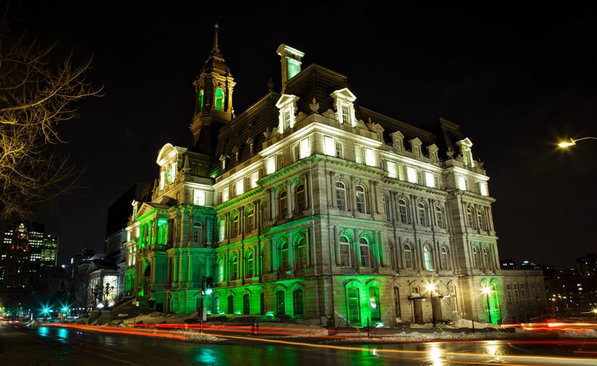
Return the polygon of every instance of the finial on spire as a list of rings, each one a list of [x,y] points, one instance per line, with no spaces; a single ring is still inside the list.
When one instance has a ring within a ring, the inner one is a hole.
[[[214,35],[213,46],[213,50],[214,52],[219,53],[218,40],[218,29],[219,27],[217,21],[214,25]]]

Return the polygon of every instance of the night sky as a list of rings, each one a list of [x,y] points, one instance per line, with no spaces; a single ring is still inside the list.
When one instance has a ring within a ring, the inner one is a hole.
[[[567,153],[555,150],[554,141],[561,137],[597,136],[597,7],[587,4],[570,6],[569,2],[542,2],[539,6],[485,2],[456,8],[395,3],[395,10],[365,1],[323,5],[317,3],[278,1],[228,7],[226,2],[216,2],[208,9],[204,0],[183,6],[174,2],[123,4],[116,2],[22,2],[18,23],[12,27],[16,33],[24,31],[46,44],[55,43],[58,56],[72,50],[78,61],[93,57],[94,68],[87,76],[97,86],[104,86],[104,97],[85,100],[79,106],[80,118],[61,126],[62,135],[71,142],[63,147],[85,171],[79,189],[59,201],[53,209],[40,213],[37,219],[60,237],[60,263],[87,247],[103,251],[107,207],[136,181],[148,182],[157,177],[156,153],[166,143],[189,146],[194,97],[192,82],[212,47],[212,29],[214,22],[220,23],[220,48],[236,80],[234,106],[237,114],[267,92],[267,82],[271,77],[280,90],[280,61],[274,50],[283,42],[305,52],[303,66],[316,63],[348,75],[350,86],[361,105],[418,126],[440,117],[456,122],[474,143],[473,154],[484,162],[490,179],[490,194],[497,199],[493,210],[501,258],[527,259],[562,266],[572,265],[576,257],[597,249],[593,231],[596,222],[597,141],[584,141]]]

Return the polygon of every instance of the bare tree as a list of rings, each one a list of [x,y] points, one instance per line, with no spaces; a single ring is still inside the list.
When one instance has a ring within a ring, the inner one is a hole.
[[[94,89],[84,77],[91,65],[91,60],[79,66],[73,65],[72,54],[59,63],[53,60],[53,47],[42,47],[37,40],[29,40],[26,35],[11,37],[6,14],[0,22],[0,220],[29,217],[37,204],[51,200],[71,189],[79,176],[76,168],[67,157],[56,154],[51,147],[65,142],[58,134],[58,125],[62,122],[70,120],[76,115],[76,102],[86,97],[99,95],[99,90]]]

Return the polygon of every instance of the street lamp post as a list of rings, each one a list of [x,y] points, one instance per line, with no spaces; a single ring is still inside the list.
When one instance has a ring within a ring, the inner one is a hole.
[[[556,145],[560,148],[565,149],[576,145],[576,142],[586,140],[597,140],[597,137],[589,136],[585,137],[584,137],[573,139],[571,138],[567,140],[563,140],[561,141]]]

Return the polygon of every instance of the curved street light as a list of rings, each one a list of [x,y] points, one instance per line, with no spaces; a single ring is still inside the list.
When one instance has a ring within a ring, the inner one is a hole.
[[[597,140],[597,137],[589,136],[585,137],[583,137],[575,139],[570,138],[569,140],[565,140],[561,141],[557,144],[558,147],[564,149],[576,145],[576,142],[586,140]]]

